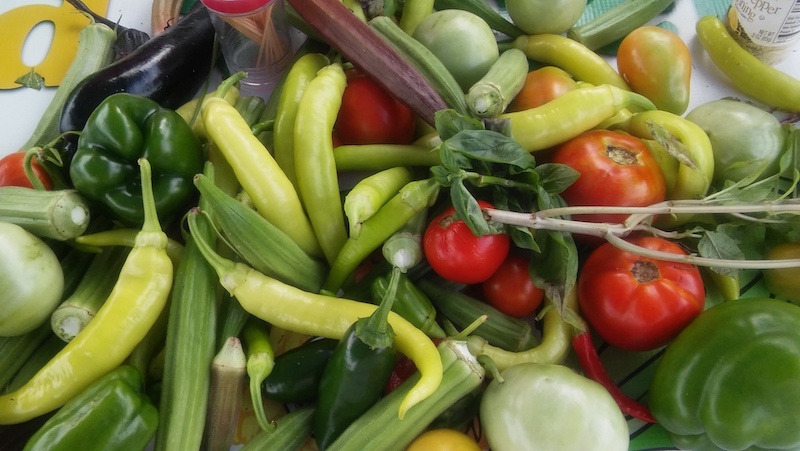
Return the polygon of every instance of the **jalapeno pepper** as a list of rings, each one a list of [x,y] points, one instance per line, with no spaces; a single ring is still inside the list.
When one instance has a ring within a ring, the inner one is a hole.
[[[130,225],[141,226],[144,214],[137,161],[140,157],[147,157],[153,168],[153,186],[157,214],[162,220],[166,220],[178,212],[195,192],[191,178],[202,169],[205,158],[199,141],[187,123],[175,111],[161,107],[158,103],[147,98],[119,92],[106,98],[89,117],[78,141],[78,146],[69,169],[69,174],[75,189],[87,198],[104,206],[113,216]]]
[[[92,321],[30,380],[16,391],[0,396],[0,424],[17,424],[59,408],[95,381],[119,366],[145,336],[156,321],[165,305],[172,286],[173,276],[173,265],[165,250],[167,238],[160,226],[156,212],[151,183],[150,165],[146,159],[140,159],[145,221],[134,246],[123,265],[118,279],[111,293]]]
[[[388,323],[388,317],[395,299],[399,277],[402,273],[396,268],[392,271],[389,285],[377,309],[368,318],[360,318],[348,328],[334,352],[323,373],[319,389],[319,399],[314,417],[314,431],[317,445],[324,450],[354,421],[371,407],[380,397],[393,369],[397,352],[395,347],[393,327]]]
[[[122,365],[90,385],[77,396],[67,403],[34,434],[24,447],[26,451],[90,450],[130,449],[144,449],[155,433],[158,422],[158,413],[155,407],[143,393],[142,376],[136,368],[128,365]]]
[[[273,370],[264,380],[261,387],[263,395],[270,399],[282,402],[308,402],[316,400],[319,386],[324,370],[338,343],[337,339],[319,338],[307,342],[278,355],[275,359]]]

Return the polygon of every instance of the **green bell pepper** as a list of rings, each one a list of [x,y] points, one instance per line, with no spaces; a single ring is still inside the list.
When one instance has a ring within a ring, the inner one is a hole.
[[[158,411],[143,392],[142,379],[139,371],[134,366],[122,365],[94,383],[66,404],[37,431],[26,444],[24,451],[91,450],[143,450],[155,434],[158,422]]]
[[[697,450],[722,450],[800,449],[800,416],[797,411],[800,394],[800,306],[772,299],[758,298],[724,302],[706,310],[681,332],[668,348],[656,367],[649,393],[649,405],[657,421],[669,432],[674,443],[679,448]]]
[[[151,162],[156,206],[159,218],[166,221],[180,210],[194,193],[193,176],[202,171],[205,158],[200,142],[184,119],[174,111],[163,107],[148,98],[125,93],[117,93],[106,98],[91,114],[79,138],[77,149],[70,165],[69,174],[75,189],[88,199],[105,207],[113,217],[129,225],[142,225],[144,216],[137,160],[144,156]]]

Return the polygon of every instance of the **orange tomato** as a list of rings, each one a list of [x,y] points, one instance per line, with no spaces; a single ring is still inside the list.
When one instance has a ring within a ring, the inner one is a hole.
[[[685,112],[689,104],[691,71],[691,54],[685,42],[676,33],[657,26],[642,26],[629,33],[620,43],[617,54],[617,64],[619,73],[634,91],[650,99],[659,109],[680,115]]]
[[[508,111],[520,111],[536,107],[548,102],[566,92],[577,88],[577,82],[573,79],[569,73],[555,66],[546,66],[532,71],[527,74],[525,82],[521,91],[517,94],[508,107]]]

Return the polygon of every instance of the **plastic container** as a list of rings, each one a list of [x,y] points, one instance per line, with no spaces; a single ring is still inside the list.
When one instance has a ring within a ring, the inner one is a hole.
[[[268,99],[276,82],[289,61],[291,56],[291,36],[287,16],[281,0],[201,0],[208,9],[217,34],[222,54],[231,73],[242,71],[247,72],[247,77],[241,82],[240,91],[242,95],[253,95]]]
[[[727,24],[734,38],[747,50],[765,63],[774,65],[782,61],[787,57],[789,52],[797,43],[800,36],[800,0],[732,0],[727,16]]]

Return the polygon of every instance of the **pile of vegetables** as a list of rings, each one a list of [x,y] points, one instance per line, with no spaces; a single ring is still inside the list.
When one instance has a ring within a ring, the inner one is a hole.
[[[625,450],[632,446],[630,423],[664,433],[663,445],[692,449],[796,449],[800,447],[800,385],[798,183],[800,82],[765,65],[738,47],[715,16],[697,22],[700,44],[744,97],[714,100],[688,111],[692,62],[686,43],[666,27],[649,25],[672,1],[628,1],[579,26],[586,1],[506,0],[510,21],[481,0],[392,1],[286,0],[290,21],[306,36],[270,98],[240,96],[237,86],[246,73],[226,74],[215,89],[206,82],[220,65],[209,15],[198,1],[173,22],[114,58],[115,32],[99,19],[82,31],[82,50],[26,148],[0,159],[0,288],[0,438],[12,449],[230,449],[360,449]],[[624,391],[599,355],[606,348],[659,360],[647,393]],[[154,2],[156,11],[180,12],[180,2]],[[616,69],[598,53],[616,44]],[[242,431],[247,412],[254,418],[250,434]]]

